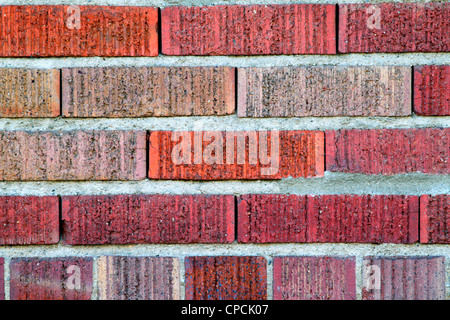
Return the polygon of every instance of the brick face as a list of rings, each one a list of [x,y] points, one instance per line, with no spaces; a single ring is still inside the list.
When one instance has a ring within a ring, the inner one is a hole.
[[[305,243],[411,243],[418,241],[419,207],[419,200],[417,196],[337,195],[303,196],[291,195],[243,195],[238,198],[238,242],[245,243],[284,243],[288,242]]]
[[[338,258],[336,257],[274,257],[274,273],[273,296],[274,300],[352,300],[356,299],[355,257]]]
[[[450,195],[437,195],[433,196],[429,195],[422,195],[420,198],[420,241],[423,243],[433,243],[450,244]]]
[[[161,16],[162,53],[168,55],[252,55],[283,54],[336,54],[335,23],[335,5],[301,4],[299,5],[258,5],[246,6],[238,5],[203,7],[170,7],[162,9]]]
[[[450,14],[450,4],[446,3],[384,3],[380,4],[345,4],[339,5],[339,53],[360,52],[450,52],[450,23],[448,18]]]
[[[0,154],[0,180],[17,181],[29,181],[48,180],[52,181],[67,180],[141,180],[146,177],[146,133],[142,131],[72,131],[46,132],[0,131],[0,150],[7,151]]]
[[[55,244],[59,242],[59,201],[58,197],[48,196],[50,197],[38,197],[2,196],[0,199],[0,226],[3,226],[0,230],[0,245],[20,245],[43,244]]]
[[[157,29],[158,17],[158,12],[156,8],[146,7],[81,6],[51,6],[40,5],[36,6],[0,6],[0,57],[40,57],[97,56],[158,56],[158,33]]]
[[[0,301],[4,300],[5,298],[5,293],[4,276],[4,259],[2,258],[0,258]]]
[[[422,129],[375,129],[363,130],[359,129],[332,131],[326,131],[326,170],[336,172],[390,175],[417,172],[422,172],[428,174],[445,174],[450,172],[450,129],[446,128],[426,128]]]
[[[414,112],[419,115],[432,116],[441,116],[450,115],[450,66],[440,66],[427,65],[423,66],[414,66]]]
[[[62,213],[64,236],[64,243],[71,245],[112,244],[163,243],[229,243],[235,240],[234,229],[234,197],[230,195],[119,195],[115,196],[62,196]]]
[[[63,258],[15,258],[11,260],[10,270],[11,274],[10,289],[10,300],[90,300],[92,292],[92,283],[93,263],[92,258],[84,258],[67,257]],[[77,278],[80,280],[78,284]]]
[[[98,263],[98,283],[99,291],[98,295],[100,300],[167,300],[180,299],[180,266],[178,258],[160,257],[132,257],[104,256],[99,258]]]
[[[27,117],[33,118],[44,117],[56,117],[60,115],[60,71],[53,69],[46,70],[42,69],[26,69],[18,68],[16,69],[0,68],[0,106],[0,117],[20,118]]]
[[[238,68],[238,117],[292,117],[315,116],[405,116],[411,114],[411,67],[272,67],[268,68]]]
[[[68,117],[132,117],[165,116],[225,115],[235,113],[235,69],[230,67],[144,67],[142,68],[77,68],[63,69],[62,74],[63,98],[63,116]]]
[[[261,257],[235,256],[217,256],[215,257],[187,257],[185,260],[185,267],[186,277],[185,281],[186,291],[186,300],[267,300],[267,264],[265,258]]]

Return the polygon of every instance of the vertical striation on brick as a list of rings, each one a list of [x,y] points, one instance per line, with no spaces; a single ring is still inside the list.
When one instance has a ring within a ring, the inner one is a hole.
[[[186,300],[267,300],[267,265],[265,257],[247,256],[215,256],[213,257],[187,257],[185,260],[185,272]]]
[[[180,266],[179,259],[168,257],[132,257],[110,256],[103,256],[98,259],[98,294],[100,300],[180,300]]]
[[[109,244],[165,243],[231,243],[235,240],[234,227],[235,209],[234,196],[230,195],[116,195],[112,196],[62,196],[63,240],[65,244],[74,245]]]
[[[363,262],[363,279],[362,300],[445,300],[445,270],[444,257],[366,257]]]
[[[5,300],[5,291],[4,274],[4,258],[0,258],[0,301]]]
[[[422,66],[414,66],[414,112],[419,115],[434,116],[446,116],[450,115],[450,66],[442,65],[438,66],[430,65],[426,65]]]
[[[418,128],[416,129],[357,129],[333,131],[326,131],[326,171],[338,172],[391,175],[396,174],[419,172],[430,174],[450,174],[450,128]]]
[[[420,243],[431,243],[450,244],[450,195],[422,195],[420,198]]]
[[[293,117],[316,116],[406,116],[411,114],[411,67],[372,66],[366,67],[312,67],[279,67],[257,68],[238,68],[238,117]]]
[[[343,258],[335,257],[274,257],[273,296],[274,300],[356,300],[355,262],[355,257],[347,257]]]
[[[93,262],[92,258],[65,257],[63,258],[13,258],[10,265],[10,300],[91,300],[93,277]]]
[[[59,198],[55,196],[38,197],[36,196],[0,196],[0,245],[25,245],[48,244],[55,244],[59,242]]]
[[[292,54],[336,54],[336,42],[335,5],[309,4],[300,4],[298,5],[227,5],[200,7],[169,7],[162,9],[161,16],[162,53],[168,55],[269,55]]]

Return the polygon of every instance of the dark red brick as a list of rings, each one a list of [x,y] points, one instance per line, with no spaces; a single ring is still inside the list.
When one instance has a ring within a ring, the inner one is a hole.
[[[419,198],[415,196],[379,195],[310,195],[306,196],[294,195],[243,195],[238,198],[238,242],[249,243],[285,243],[289,242],[350,243],[412,243],[418,241],[418,220]]]
[[[363,263],[363,279],[362,300],[445,300],[445,283],[446,285],[444,257],[366,257]],[[380,280],[378,284],[376,280],[378,276]]]
[[[32,196],[2,196],[0,199],[0,245],[51,244],[55,244],[59,242],[59,198],[55,196],[40,197]]]
[[[185,260],[185,272],[186,300],[267,300],[267,264],[264,257],[228,256],[216,256],[214,257],[187,257]]]
[[[118,195],[114,196],[62,196],[63,239],[65,244],[74,245],[99,244],[126,244],[149,243],[229,243],[234,241],[234,218],[235,213],[234,196],[230,195]]]
[[[163,9],[161,15],[162,53],[169,55],[251,55],[304,54],[336,54],[336,40],[335,5],[307,4],[298,5],[228,5],[201,7],[170,7]]]
[[[326,171],[339,172],[390,175],[417,172],[429,174],[450,174],[450,128],[420,128],[418,129],[358,129],[334,131],[326,131]]]
[[[304,177],[323,176],[323,155],[324,151],[323,132],[315,131],[239,131],[233,132],[207,131],[185,132],[155,131],[150,133],[149,179],[210,180],[259,179],[280,179],[286,177]]]
[[[436,66],[426,65],[414,67],[414,112],[419,115],[440,116],[450,115],[450,66]]]
[[[274,300],[352,300],[356,299],[355,257],[338,258],[336,257],[274,257],[274,263],[273,296]]]
[[[158,56],[158,12],[156,8],[147,7],[105,6],[64,6],[60,5],[52,6],[41,5],[29,6],[0,6],[0,57],[44,57],[95,56],[117,57],[124,56]],[[79,9],[79,24],[75,18]]]
[[[5,299],[5,292],[4,275],[4,259],[2,258],[0,258],[0,301]]]
[[[85,258],[66,257],[62,258],[13,258],[10,265],[10,300],[87,300],[91,299],[93,278],[93,262],[92,258]]]
[[[450,4],[446,3],[383,3],[381,4],[345,4],[339,5],[339,52],[343,53],[356,52],[450,52]]]
[[[433,243],[450,244],[450,195],[438,195],[434,196],[428,195],[422,195],[420,198],[420,243]]]

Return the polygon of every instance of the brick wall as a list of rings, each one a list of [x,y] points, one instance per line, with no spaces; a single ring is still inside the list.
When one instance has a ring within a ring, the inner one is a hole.
[[[143,1],[137,6],[105,6],[100,0],[88,5],[61,5],[54,0],[45,5],[0,5],[0,299],[38,299],[446,299],[450,299],[450,187],[450,3],[305,3],[281,4],[265,2],[203,6],[180,1],[179,6],[150,7]]]

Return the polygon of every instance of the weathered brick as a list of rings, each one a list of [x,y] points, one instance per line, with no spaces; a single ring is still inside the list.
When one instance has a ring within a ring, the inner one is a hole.
[[[22,131],[0,131],[0,180],[20,181],[33,180],[140,180],[146,178],[146,132],[142,131],[89,131],[28,132]]]
[[[93,262],[92,258],[63,257],[65,258],[13,258],[10,265],[10,300],[88,300],[91,298],[93,278]]]
[[[423,66],[414,67],[414,113],[421,115],[439,116],[450,115],[450,66],[436,66],[427,65]]]
[[[147,243],[229,243],[235,240],[234,227],[235,210],[234,196],[230,195],[118,195],[114,196],[62,196],[63,242],[71,245],[90,244],[124,244]]]
[[[450,51],[450,9],[450,3],[384,3],[380,4],[345,4],[339,5],[339,52],[343,53],[356,52],[446,52]]]
[[[56,117],[60,115],[60,70],[26,69],[8,69],[0,68],[0,117],[20,118],[25,117]]]
[[[38,197],[34,196],[28,196],[24,197],[18,196],[2,196],[0,199],[0,245],[51,244],[55,244],[59,242],[59,198],[55,196]]]
[[[2,258],[0,258],[0,301],[5,299],[5,293],[4,276],[4,259]]]
[[[292,117],[315,116],[405,116],[411,114],[411,67],[271,67],[267,68],[238,68],[238,117]]]
[[[231,114],[235,112],[235,69],[230,67],[144,67],[140,68],[77,68],[63,69],[62,74],[63,100],[63,116],[68,117],[131,117],[164,116],[219,115]]]
[[[355,257],[347,257],[343,258],[333,257],[274,257],[274,263],[273,296],[275,300],[352,300],[356,299]]]
[[[336,54],[336,44],[335,5],[301,4],[299,5],[227,5],[203,7],[170,7],[163,9],[161,15],[162,53],[169,55],[244,55],[309,54]]]
[[[433,196],[429,195],[422,195],[420,198],[420,243],[433,243],[450,244],[450,195],[437,195]]]
[[[264,257],[232,256],[215,256],[213,257],[187,257],[185,260],[185,272],[186,300],[267,300],[267,264]]]
[[[180,300],[180,266],[178,258],[162,257],[132,257],[104,256],[99,258],[98,263],[98,294],[100,300]]]
[[[431,174],[450,174],[450,128],[419,128],[417,129],[359,129],[332,131],[326,131],[326,171],[338,172],[392,175],[405,173],[420,172]]]
[[[149,160],[149,179],[211,180],[250,179],[279,179],[285,177],[302,177],[323,176],[324,160],[324,133],[317,131],[230,131],[226,132],[216,131],[176,132],[166,131],[155,131],[150,133]]]
[[[322,243],[410,243],[418,242],[419,208],[419,198],[415,196],[381,195],[319,195],[315,196],[287,195],[268,195],[243,195],[238,198],[238,242],[251,243],[317,242]]]
[[[49,57],[72,56],[158,56],[158,12],[156,8],[147,7],[105,6],[64,6],[60,5],[52,6],[41,5],[29,6],[0,6],[0,57]]]
[[[441,300],[445,299],[445,269],[443,257],[366,257],[363,262],[363,283],[362,296],[363,300]]]

